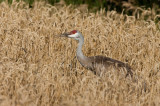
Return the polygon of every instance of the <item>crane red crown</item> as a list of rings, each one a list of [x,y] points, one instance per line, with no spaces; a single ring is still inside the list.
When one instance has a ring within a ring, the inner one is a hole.
[[[76,32],[78,31],[74,30],[69,33],[73,34],[78,33]]]

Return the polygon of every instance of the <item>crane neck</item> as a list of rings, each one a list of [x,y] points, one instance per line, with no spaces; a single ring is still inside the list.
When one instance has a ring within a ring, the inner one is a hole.
[[[82,51],[82,47],[84,43],[84,39],[82,35],[81,37],[78,44],[77,51],[77,57],[83,59],[87,58],[86,57],[86,55],[85,57]]]
[[[91,68],[88,66],[90,65],[89,60],[89,58],[84,55],[82,51],[82,47],[84,43],[84,39],[82,34],[80,33],[81,34],[78,45],[77,50],[77,58],[81,65],[87,68]]]

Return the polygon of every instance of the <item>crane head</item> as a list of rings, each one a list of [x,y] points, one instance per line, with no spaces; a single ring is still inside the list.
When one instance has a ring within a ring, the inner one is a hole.
[[[79,40],[80,36],[80,32],[76,30],[72,30],[74,31],[68,32],[61,34],[61,38],[62,37],[74,38],[75,40]]]

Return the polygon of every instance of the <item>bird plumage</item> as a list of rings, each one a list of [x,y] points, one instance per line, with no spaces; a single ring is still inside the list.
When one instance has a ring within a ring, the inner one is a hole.
[[[84,59],[81,58],[77,56],[77,58],[82,66],[88,69],[89,69],[95,74],[99,76],[103,76],[106,72],[106,71],[110,71],[110,69],[112,69],[120,71],[120,69],[126,70],[127,71],[126,76],[127,77],[129,75],[131,75],[132,78],[133,74],[131,70],[131,67],[127,64],[122,62],[108,57],[102,56],[94,56],[88,57]]]

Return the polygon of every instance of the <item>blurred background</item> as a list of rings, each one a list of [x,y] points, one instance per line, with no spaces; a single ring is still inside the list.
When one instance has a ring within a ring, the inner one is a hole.
[[[128,11],[124,11],[126,14],[131,15],[133,14],[135,10],[137,11],[143,9],[154,9],[156,12],[156,14],[160,14],[160,0],[22,0],[29,4],[30,7],[32,7],[33,3],[36,1],[43,1],[52,5],[54,5],[59,2],[64,3],[68,5],[72,4],[76,6],[79,5],[85,5],[87,6],[89,10],[94,12],[101,9],[101,8],[107,10],[105,11],[110,10],[116,10],[118,12],[122,12],[124,9]],[[12,4],[13,0],[7,0],[9,4]],[[0,2],[4,1],[6,0],[0,0]],[[21,0],[15,0],[19,2]]]

